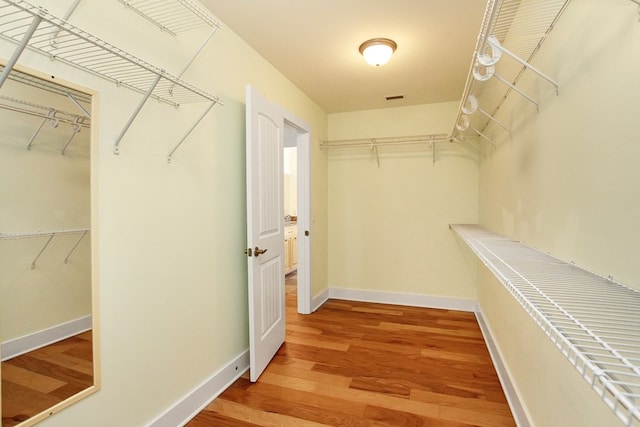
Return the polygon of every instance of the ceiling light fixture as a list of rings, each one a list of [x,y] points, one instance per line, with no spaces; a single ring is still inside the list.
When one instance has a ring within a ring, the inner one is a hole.
[[[366,41],[360,45],[359,50],[366,62],[373,66],[377,67],[383,65],[389,61],[392,55],[397,48],[397,44],[392,40],[384,38],[375,38]]]

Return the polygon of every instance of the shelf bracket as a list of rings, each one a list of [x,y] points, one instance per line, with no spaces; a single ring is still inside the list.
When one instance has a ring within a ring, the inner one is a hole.
[[[55,235],[55,233],[51,233],[47,241],[31,264],[31,268],[32,270],[35,269],[36,265],[36,263],[42,254],[48,246],[52,240]]]
[[[78,246],[82,240],[86,235],[89,232],[86,229],[73,247],[69,252],[65,258],[64,261],[65,264],[69,263],[68,262],[69,258]]]
[[[528,100],[532,103],[536,105],[536,111],[539,112],[539,103],[532,98],[514,85],[496,73],[492,76],[495,77],[495,78],[511,88],[511,89],[515,91]]]
[[[484,115],[499,126],[503,128],[504,130],[510,134],[511,134],[511,132],[509,128],[505,125],[496,119],[491,115],[485,111],[481,108],[479,108],[478,111]]]
[[[32,144],[44,125],[45,123],[49,122],[51,127],[56,128],[59,123],[55,116],[57,112],[55,109],[50,109],[48,113],[46,118],[43,119],[38,127],[34,133],[31,137],[27,146],[27,150],[31,150]]]
[[[486,140],[495,147],[496,147],[496,145],[494,141],[473,126],[470,126],[472,130],[478,134],[478,135]]]
[[[159,82],[162,76],[161,74],[158,74],[150,87],[134,111],[121,132],[115,140],[113,152],[117,155],[119,154],[119,145],[122,139],[137,116],[146,102],[149,98],[153,92],[155,88]]]
[[[436,162],[436,142],[434,141],[431,142],[432,148],[432,165],[435,166]]]
[[[84,119],[84,117],[80,116],[76,116],[76,118],[71,126],[72,126],[72,134],[63,148],[61,154],[64,155],[68,146],[71,142],[75,135],[80,132],[81,128],[81,124],[83,123]]]
[[[375,152],[377,163],[377,167],[380,168],[380,162],[378,150],[377,146],[375,143],[375,139],[373,138],[371,139],[370,150]]]
[[[89,111],[83,106],[81,105],[77,99],[70,94],[71,93],[65,92],[66,96],[82,111],[87,118],[91,119],[91,115]]]
[[[10,73],[17,62],[20,56],[28,44],[29,41],[35,32],[38,26],[42,20],[42,16],[35,15],[30,25],[8,62],[0,75],[0,86],[1,88]]]
[[[518,56],[501,45],[497,38],[490,36],[488,40],[489,44],[494,48],[498,49],[512,58],[525,67],[529,69],[554,86],[556,90],[556,95],[559,95],[559,86],[557,82]]]
[[[213,107],[216,103],[215,101],[210,104],[197,120],[181,139],[174,147],[169,154],[167,158],[167,163],[171,163],[172,157],[174,153],[191,133],[205,117],[208,113]]]
[[[182,70],[177,76],[177,78],[182,78],[182,76],[200,54],[219,28],[214,26],[200,46]],[[172,94],[175,83],[173,83],[169,89],[169,93]]]
[[[75,0],[75,1],[69,8],[62,18],[63,21],[68,21],[68,20],[74,12],[77,7],[82,0]],[[52,47],[56,48],[58,47],[57,38],[60,32],[60,28],[51,35],[49,42]]]

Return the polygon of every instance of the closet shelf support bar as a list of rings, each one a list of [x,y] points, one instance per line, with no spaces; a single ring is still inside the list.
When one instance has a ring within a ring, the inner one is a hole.
[[[116,139],[113,150],[115,155],[119,155],[119,145],[122,139],[137,116],[146,102],[149,98],[162,77],[159,73],[150,87],[132,114],[128,121],[125,125],[123,129]]]
[[[57,119],[55,118],[56,110],[54,109],[50,109],[47,117],[43,118],[43,119],[38,127],[31,137],[27,146],[27,150],[31,150],[32,144],[44,125],[48,121],[50,122],[52,127],[57,127],[58,123]]]
[[[82,240],[86,235],[88,232],[88,230],[85,230],[79,239],[78,239],[76,243],[66,256],[64,260],[64,263],[67,264],[70,257],[75,250],[78,246]]]
[[[478,111],[495,123],[499,126],[503,128],[504,130],[510,134],[511,132],[509,128],[505,125],[496,119],[491,115],[487,112],[485,111],[481,108],[479,108]]]
[[[496,73],[492,76],[494,77],[515,91],[535,105],[536,105],[536,109],[539,113],[539,103],[532,98],[514,85]]]
[[[182,78],[182,76],[192,64],[204,49],[205,47],[217,31],[218,27],[214,26],[208,35],[182,70],[177,76],[177,78]],[[172,94],[175,83],[170,86],[169,92]]]
[[[3,70],[2,74],[0,74],[0,88],[2,86],[17,62],[20,56],[26,47],[27,47],[28,43],[35,32],[37,30],[38,26],[42,20],[42,16],[35,15],[29,27],[25,33],[22,39]]]
[[[65,92],[66,96],[84,113],[86,117],[91,118],[91,115],[89,111],[83,106],[82,106],[76,98],[68,92]]]
[[[81,125],[84,119],[83,117],[77,115],[76,119],[72,125],[72,134],[69,138],[62,150],[61,155],[65,155],[66,150],[69,145],[76,134],[80,132],[82,126]]]
[[[515,60],[523,66],[529,69],[550,83],[555,87],[557,96],[559,93],[559,84],[554,80],[550,77],[530,64],[526,61],[522,59],[518,56],[501,45],[493,45],[509,56]]]
[[[82,0],[75,0],[75,1],[69,8],[62,18],[63,21],[68,21],[68,20],[74,12]],[[58,36],[60,32],[60,29],[56,30],[50,39],[50,43],[52,47],[57,47],[58,42],[57,41]]]
[[[216,103],[215,101],[210,104],[197,120],[181,139],[173,149],[172,149],[167,158],[167,163],[171,163],[172,156],[174,153],[198,125],[206,116]]]
[[[52,240],[55,235],[56,234],[51,234],[45,244],[37,255],[35,259],[33,261],[31,265],[31,270],[35,269],[37,260],[39,259],[42,254],[46,249]]]
[[[479,130],[474,127],[475,126],[470,126],[472,130],[478,134],[478,135],[486,140],[495,147],[496,146],[495,142]]]

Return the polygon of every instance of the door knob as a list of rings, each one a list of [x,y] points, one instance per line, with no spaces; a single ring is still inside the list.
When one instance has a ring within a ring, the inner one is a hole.
[[[269,250],[267,249],[260,249],[257,245],[254,249],[254,255],[257,257],[262,254],[266,253]]]

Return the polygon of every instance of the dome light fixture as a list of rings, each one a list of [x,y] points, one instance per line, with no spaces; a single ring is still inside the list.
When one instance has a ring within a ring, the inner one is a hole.
[[[398,45],[392,40],[384,38],[375,38],[366,41],[360,45],[359,50],[366,62],[373,66],[378,67],[388,62]]]

